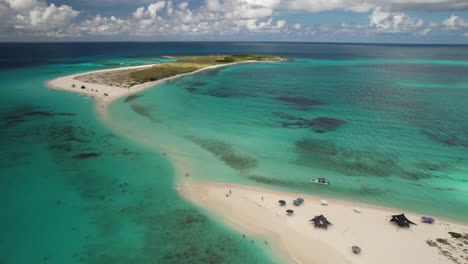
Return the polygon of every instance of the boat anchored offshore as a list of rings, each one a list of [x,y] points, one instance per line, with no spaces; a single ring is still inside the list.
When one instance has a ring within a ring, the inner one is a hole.
[[[318,178],[316,179],[311,179],[310,181],[313,183],[324,185],[329,185],[329,181],[328,181],[324,178]]]

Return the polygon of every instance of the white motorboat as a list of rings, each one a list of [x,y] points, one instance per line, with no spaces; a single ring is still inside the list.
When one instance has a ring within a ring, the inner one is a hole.
[[[324,178],[318,178],[316,179],[311,179],[310,181],[313,183],[324,185],[329,185],[329,181],[328,181]]]

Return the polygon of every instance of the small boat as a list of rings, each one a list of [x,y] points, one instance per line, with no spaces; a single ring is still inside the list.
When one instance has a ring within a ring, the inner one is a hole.
[[[357,207],[355,207],[354,210],[356,213],[362,213],[363,211],[361,208]]]
[[[328,201],[324,200],[320,200],[321,205],[325,205],[324,206],[328,205]]]
[[[310,181],[313,183],[324,185],[329,185],[329,181],[328,181],[324,178],[318,178],[316,179],[311,179]]]

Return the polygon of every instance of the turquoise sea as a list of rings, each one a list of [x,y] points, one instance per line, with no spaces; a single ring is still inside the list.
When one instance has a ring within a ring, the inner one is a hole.
[[[181,198],[174,188],[176,176],[170,158],[176,156],[188,165],[190,176],[196,179],[238,183],[351,200],[396,208],[395,213],[407,210],[468,223],[468,70],[468,46],[368,45],[349,44],[168,42],[164,43],[106,43],[0,44],[0,143],[0,205],[5,209],[0,220],[0,263],[273,263],[271,250],[259,242],[253,244]],[[96,115],[93,100],[74,94],[48,90],[43,83],[55,77],[93,70],[166,61],[164,55],[197,55],[218,53],[259,53],[283,56],[288,62],[246,64],[209,70],[174,80],[113,103],[109,109],[109,119],[105,123]],[[325,188],[309,183],[309,179],[322,176],[330,180],[331,185]],[[170,149],[166,155],[159,150]]]

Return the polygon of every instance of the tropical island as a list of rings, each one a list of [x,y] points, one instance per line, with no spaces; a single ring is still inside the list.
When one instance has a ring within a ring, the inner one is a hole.
[[[205,70],[242,63],[280,62],[285,60],[276,56],[234,55],[211,56],[169,57],[172,61],[156,64],[81,73],[62,77],[50,81],[46,84],[53,89],[63,90],[87,95],[95,99],[99,117],[119,135],[132,137],[137,143],[153,148],[161,153],[169,160],[174,171],[174,188],[180,196],[219,219],[228,226],[242,234],[241,239],[252,245],[258,242],[281,263],[391,263],[400,262],[403,255],[407,263],[466,263],[466,245],[468,245],[468,228],[465,224],[438,218],[426,224],[418,213],[407,212],[394,208],[385,208],[359,202],[328,198],[324,201],[320,194],[315,195],[288,192],[231,183],[200,181],[194,172],[190,160],[184,155],[180,155],[175,145],[162,143],[138,134],[114,122],[107,110],[107,105],[119,98],[127,97],[125,101],[131,102],[133,94],[168,80]],[[195,140],[191,141],[202,148],[191,148],[194,156],[206,150],[226,164],[240,162],[245,158],[231,149],[230,145],[214,140]],[[323,133],[327,128],[339,126],[344,122],[338,119],[319,117],[312,120],[285,115],[281,118],[288,120],[282,124],[283,128],[310,128],[316,133]],[[278,99],[291,104],[299,100],[299,104],[322,104],[318,101],[309,102],[297,97],[279,97]],[[271,183],[274,179],[264,176],[251,175],[248,177],[262,183]],[[93,153],[87,153],[75,157],[87,159],[93,157]],[[318,146],[306,142],[306,149],[313,149]],[[285,182],[276,180],[281,184]]]
[[[155,64],[98,71],[71,75],[54,79],[45,84],[50,88],[75,92],[91,96],[99,101],[108,103],[117,99],[148,88],[166,80],[197,72],[203,70],[241,63],[262,62],[278,62],[286,60],[277,56],[267,55],[250,55],[240,54],[238,55],[195,56],[177,57],[169,57],[172,61]],[[104,108],[104,103],[99,105]]]

